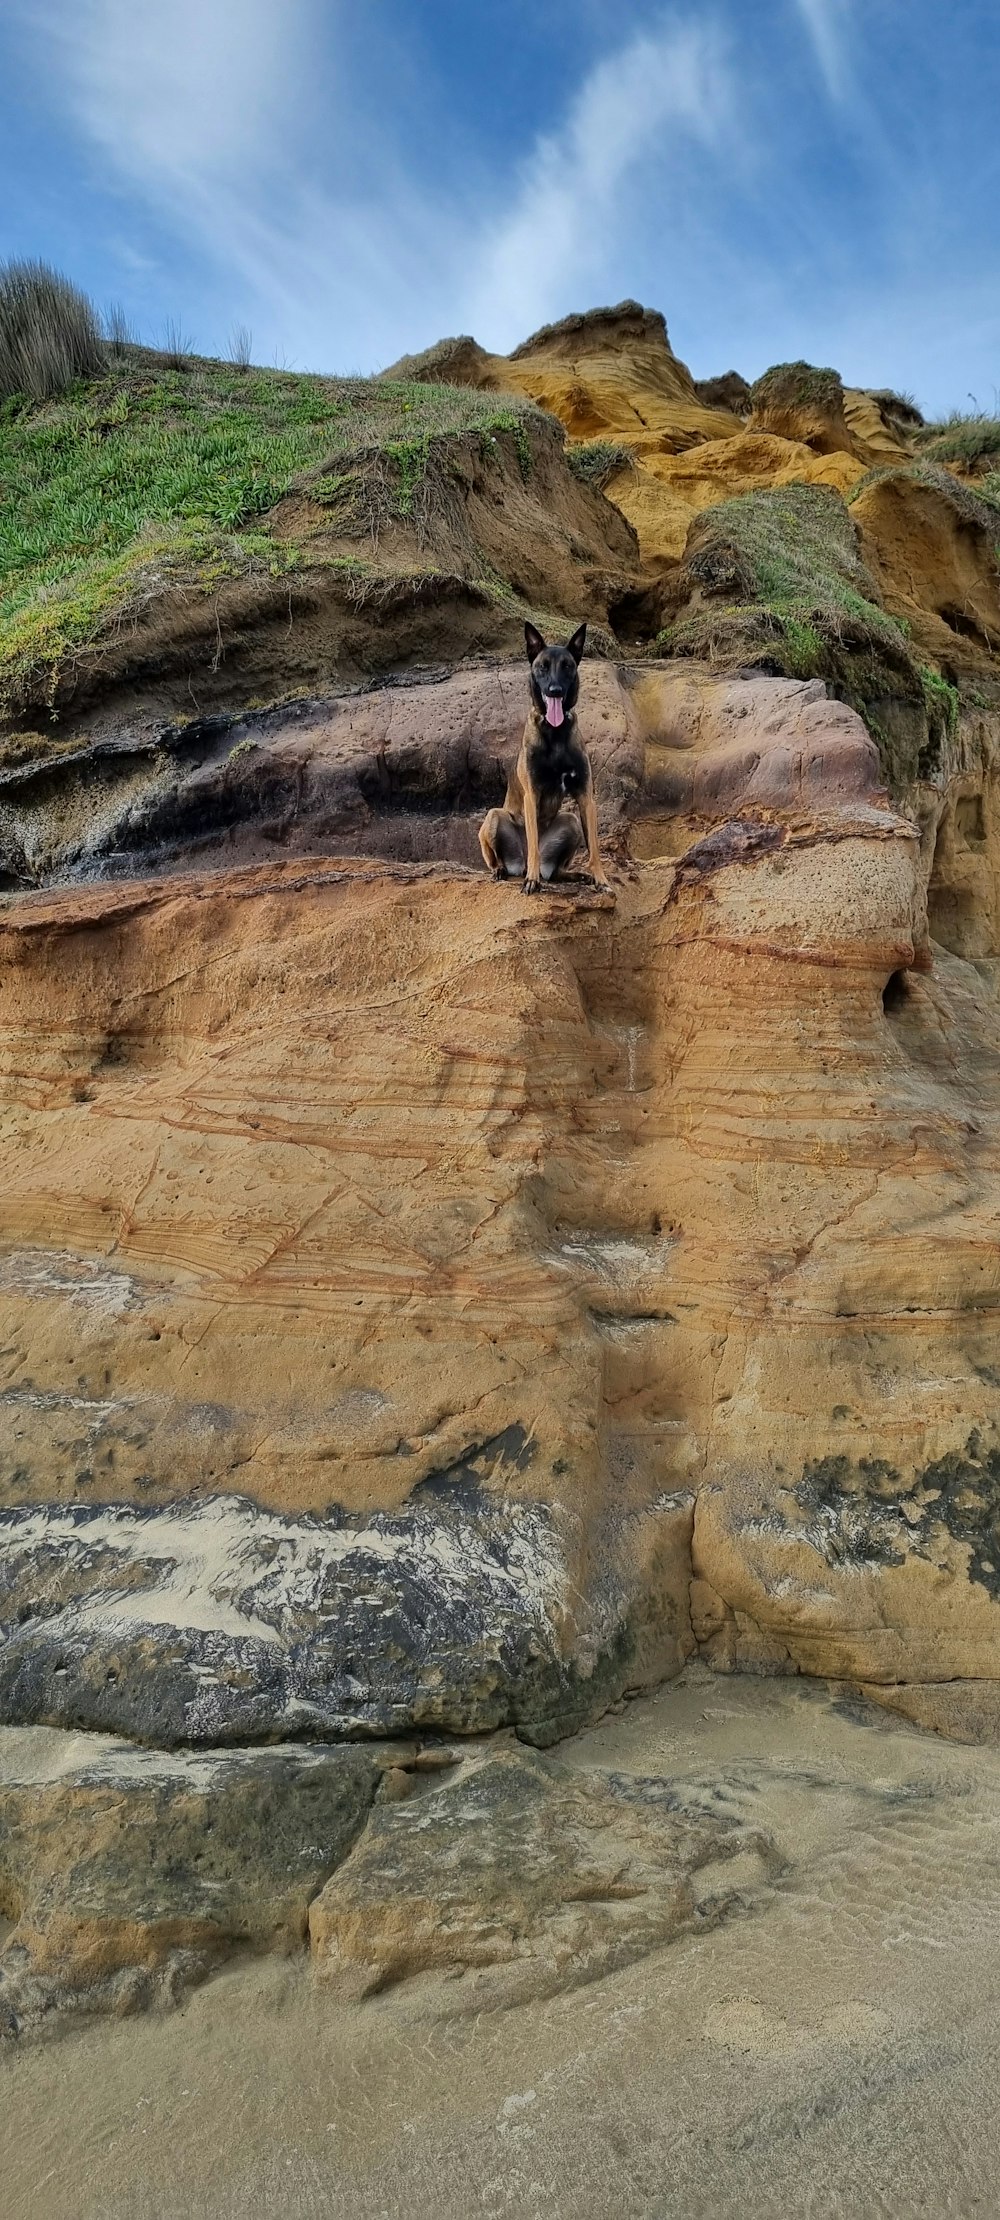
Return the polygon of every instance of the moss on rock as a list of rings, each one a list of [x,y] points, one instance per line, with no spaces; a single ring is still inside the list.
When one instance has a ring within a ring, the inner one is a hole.
[[[604,437],[573,443],[567,447],[567,461],[576,476],[595,491],[602,491],[619,472],[635,466],[633,450],[622,441]]]
[[[56,402],[8,404],[0,413],[0,719],[55,700],[61,678],[91,647],[118,636],[169,590],[196,603],[230,581],[275,579],[327,560],[312,546],[305,518],[273,514],[285,495],[305,496],[315,510],[334,510],[337,530],[369,554],[381,527],[413,517],[456,444],[471,436],[484,443],[510,437],[523,473],[531,467],[530,429],[549,422],[525,398],[412,379],[320,378],[236,367],[203,360],[181,371],[142,349],[133,349],[106,374]]]
[[[843,410],[843,387],[840,374],[832,368],[820,368],[801,361],[776,365],[767,370],[750,388],[750,400],[754,410],[793,407],[816,407]]]
[[[927,693],[906,629],[881,606],[878,589],[861,553],[860,536],[840,495],[830,487],[795,483],[739,496],[703,512],[692,525],[674,592],[675,616],[659,638],[662,653],[700,658],[721,669],[748,668],[796,678],[818,677],[863,715],[879,746],[887,780],[898,789],[916,778],[920,753],[927,743]]]

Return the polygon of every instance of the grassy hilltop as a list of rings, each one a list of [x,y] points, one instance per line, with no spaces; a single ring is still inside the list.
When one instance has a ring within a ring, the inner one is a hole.
[[[282,576],[318,562],[363,570],[387,522],[415,515],[434,442],[464,432],[488,438],[502,431],[522,440],[531,404],[465,389],[416,383],[296,375],[198,360],[174,364],[146,350],[127,349],[96,379],[75,382],[68,394],[38,402],[10,396],[0,408],[0,715],[41,692],[96,635],[133,615],[170,585],[210,594],[222,580]],[[357,553],[337,557],[311,544],[307,531],[272,529],[268,513],[307,477],[310,505],[319,505],[345,536],[358,539]]]
[[[50,723],[127,680],[177,679],[148,709],[190,715],[195,690],[193,706],[313,688],[413,662],[514,646],[523,615],[589,618],[594,642],[644,655],[695,657],[715,668],[820,678],[866,718],[894,787],[939,771],[965,708],[991,710],[1000,700],[1000,422],[982,415],[927,425],[909,396],[847,389],[835,370],[779,364],[751,386],[734,372],[698,386],[672,351],[662,317],[629,301],[545,327],[506,358],[489,356],[470,337],[446,341],[375,379],[304,375],[138,347],[118,332],[104,339],[83,295],[36,265],[0,266],[0,729],[3,760],[34,753]],[[286,614],[289,645],[262,652],[263,633]],[[422,631],[412,612],[436,596],[440,619]],[[366,608],[364,638],[348,616]]]

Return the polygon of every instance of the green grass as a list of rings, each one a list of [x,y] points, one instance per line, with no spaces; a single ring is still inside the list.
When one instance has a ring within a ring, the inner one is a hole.
[[[433,447],[443,433],[431,425],[422,430],[401,438],[389,438],[378,441],[378,453],[394,468],[397,477],[385,510],[406,518],[414,515],[419,496],[430,480]],[[481,395],[469,395],[474,402],[472,409],[459,411],[463,421],[455,429],[476,431],[482,453],[488,461],[500,432],[510,433],[523,479],[528,479],[534,463],[525,421],[525,412],[516,407],[501,406]],[[357,490],[356,475],[349,471],[338,475],[340,487],[349,494]],[[422,395],[435,390],[422,383],[416,388]]]
[[[937,423],[924,426],[917,435],[920,450],[929,460],[942,463],[961,462],[971,467],[993,458],[1000,459],[1000,419],[984,415],[964,416],[959,412],[953,412],[949,417]]]
[[[819,368],[802,361],[772,366],[751,386],[750,397],[753,409],[766,409],[811,406],[839,411],[843,409],[843,389],[840,373],[830,368]]]
[[[821,636],[813,623],[802,620],[793,614],[786,614],[783,621],[783,637],[786,650],[789,674],[798,677],[808,677],[814,675],[823,660],[823,644]]]
[[[147,528],[121,551],[88,557],[83,549],[70,572],[59,558],[24,575],[16,586],[0,595],[0,713],[28,700],[52,700],[59,672],[68,659],[118,620],[135,617],[172,586],[192,587],[209,594],[225,580],[256,575],[280,576],[297,567],[298,550],[260,534],[228,535],[188,521]]]
[[[662,652],[698,656],[720,668],[755,667],[796,678],[822,677],[832,692],[859,711],[877,743],[888,783],[901,793],[917,778],[933,777],[948,760],[961,706],[958,688],[930,664],[919,662],[907,622],[885,612],[862,556],[860,538],[844,501],[830,488],[795,484],[735,498],[703,513],[692,530],[682,574],[689,605],[659,639]],[[920,462],[871,471],[861,485],[917,480],[949,500],[961,515],[995,536],[1000,530],[1000,487],[995,503],[984,497],[984,485],[969,489],[936,464]]]
[[[858,535],[839,494],[830,488],[794,483],[784,488],[766,489],[733,498],[701,513],[684,568],[705,597],[728,602],[735,611],[748,605],[767,612],[781,629],[806,626],[820,639],[839,626],[863,626],[891,649],[902,643],[902,635],[894,620],[878,605],[876,588],[860,553]]]
[[[325,379],[204,362],[179,371],[143,350],[132,349],[101,378],[41,407],[13,399],[0,407],[0,715],[53,691],[63,664],[173,582],[211,594],[225,579],[284,574],[309,558],[306,547],[271,533],[262,521],[284,493],[300,485],[334,512],[337,531],[372,541],[386,517],[412,515],[430,471],[436,442],[472,432],[485,442],[509,432],[523,469],[530,468],[532,404],[477,391],[404,380]]]
[[[823,677],[833,693],[860,711],[881,748],[887,776],[899,787],[912,778],[931,709],[940,724],[941,703],[929,698],[904,628],[879,605],[876,586],[862,558],[858,533],[839,494],[829,487],[794,484],[736,497],[702,513],[693,527],[681,575],[689,604],[659,638],[662,652],[702,658],[718,668],[753,667],[795,678]],[[890,727],[901,727],[907,716],[914,729],[905,742],[886,738]]]
[[[920,663],[918,670],[924,694],[929,726],[933,734],[939,729],[945,738],[951,739],[957,730],[960,702],[958,689],[931,666]]]
[[[603,491],[612,478],[622,470],[634,465],[634,456],[631,449],[622,442],[604,436],[568,445],[565,458],[575,475],[594,491]]]

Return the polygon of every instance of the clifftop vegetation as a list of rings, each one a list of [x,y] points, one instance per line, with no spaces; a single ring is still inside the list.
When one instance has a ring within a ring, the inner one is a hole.
[[[148,350],[128,348],[96,377],[42,403],[11,396],[0,410],[0,714],[40,690],[103,629],[124,621],[169,584],[209,593],[224,579],[283,575],[317,558],[301,537],[273,531],[266,519],[281,498],[311,475],[310,492],[358,542],[362,563],[386,518],[413,515],[436,441],[471,431],[486,439],[503,430],[520,435],[531,404],[456,387],[306,376],[195,360],[179,369]]]
[[[864,714],[896,786],[939,761],[962,699],[994,700],[1000,639],[1000,421],[981,414],[928,425],[909,396],[846,389],[838,372],[801,362],[775,366],[750,386],[734,372],[698,387],[672,352],[663,319],[628,303],[537,333],[509,358],[487,356],[474,340],[447,341],[378,378],[335,378],[252,367],[246,332],[227,362],[193,357],[177,333],[162,352],[136,346],[119,311],[102,340],[94,310],[65,280],[34,265],[0,268],[0,579],[0,721],[8,726],[4,755],[22,744],[18,731],[73,695],[77,672],[114,660],[115,646],[173,600],[205,634],[221,604],[268,611],[294,580],[325,578],[359,601],[455,582],[507,614],[578,610],[616,629],[631,653],[695,656],[720,669],[754,667],[823,680]],[[467,624],[454,635],[457,655],[477,643]]]

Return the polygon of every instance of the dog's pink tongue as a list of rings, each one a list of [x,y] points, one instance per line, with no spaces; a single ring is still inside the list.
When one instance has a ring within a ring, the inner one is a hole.
[[[546,716],[549,723],[554,726],[560,726],[564,720],[564,713],[562,699],[549,695],[546,699]]]

